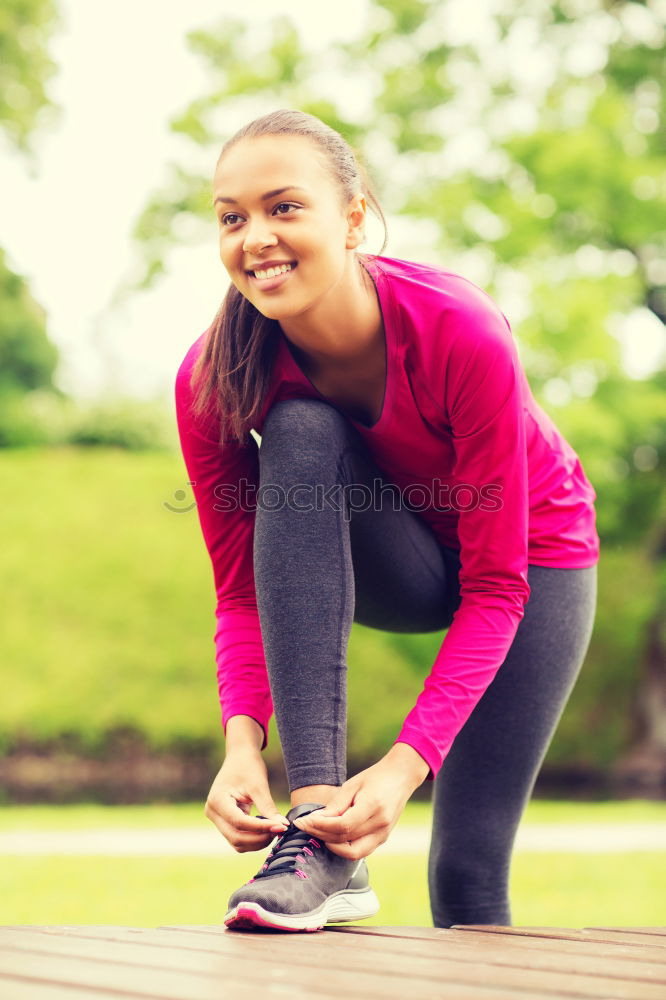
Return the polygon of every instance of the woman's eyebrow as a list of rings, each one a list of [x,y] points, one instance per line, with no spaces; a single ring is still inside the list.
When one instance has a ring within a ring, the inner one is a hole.
[[[266,200],[292,190],[299,190],[304,191],[305,189],[299,186],[293,185],[287,186],[272,190],[267,192],[261,196],[261,200]],[[239,204],[236,200],[229,197],[219,196],[215,198],[214,203],[221,202],[232,204]]]

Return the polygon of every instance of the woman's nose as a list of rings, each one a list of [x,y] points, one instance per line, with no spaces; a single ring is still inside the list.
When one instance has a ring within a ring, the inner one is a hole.
[[[247,227],[243,246],[243,250],[250,253],[255,253],[267,247],[276,245],[278,241],[275,235],[267,224],[265,220],[257,220],[250,222]]]

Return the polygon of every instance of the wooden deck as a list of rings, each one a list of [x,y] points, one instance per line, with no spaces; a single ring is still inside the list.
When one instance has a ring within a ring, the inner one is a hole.
[[[214,1000],[270,997],[351,1000],[417,1000],[435,998],[450,1000],[529,1000],[564,998],[591,998],[613,1000],[666,1000],[666,927],[594,928],[590,929],[471,927],[448,930],[414,927],[334,927],[315,934],[241,933],[214,926],[140,928],[107,926],[0,926],[0,999],[5,1000],[91,1000],[147,997],[174,1000]]]

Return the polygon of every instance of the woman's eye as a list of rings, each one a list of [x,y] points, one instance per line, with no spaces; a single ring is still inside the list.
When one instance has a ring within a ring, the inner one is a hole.
[[[238,222],[241,217],[234,213],[225,213],[222,217],[220,221],[223,226],[230,226],[234,225]]]
[[[276,214],[285,214],[293,209],[299,207],[292,203],[284,203],[280,203],[275,207],[274,212]]]

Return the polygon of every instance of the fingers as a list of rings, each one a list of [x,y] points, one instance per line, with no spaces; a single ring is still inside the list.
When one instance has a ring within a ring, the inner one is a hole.
[[[350,839],[345,835],[348,829],[348,818],[351,812],[351,822],[356,822],[363,818],[360,809],[354,805],[354,799],[357,792],[357,783],[355,779],[350,779],[339,788],[325,807],[296,820],[295,825],[304,830],[315,835],[323,837],[331,833],[340,833],[340,839]]]
[[[280,815],[272,800],[264,801],[264,806],[273,815],[263,816],[253,816],[249,814],[249,797],[238,792],[230,791],[221,792],[217,791],[216,796],[208,798],[204,811],[206,816],[237,851],[242,852],[262,849],[268,845],[277,833],[284,832],[288,825],[287,821]]]
[[[389,820],[380,807],[374,809],[358,804],[349,808],[343,815],[333,816],[322,815],[320,811],[301,818],[295,824],[313,835],[321,838],[329,845],[333,843],[343,844],[348,841],[352,841],[369,834],[378,833],[386,827],[388,835]]]
[[[388,838],[386,836],[382,837],[375,834],[370,834],[351,842],[342,844],[338,843],[327,843],[327,846],[331,852],[348,859],[353,860],[359,860],[368,856]]]
[[[341,816],[322,816],[322,811],[318,811],[295,821],[296,825],[322,840],[332,852],[348,859],[357,860],[366,857],[379,846],[387,840],[391,829],[391,822],[380,805],[370,816],[364,806],[356,805],[350,808]]]
[[[273,801],[270,795],[266,795],[262,792],[253,794],[253,800],[259,814],[255,819],[264,819],[273,823],[273,825],[277,824],[282,824],[285,828],[289,826],[289,820],[280,811]]]
[[[239,832],[254,833],[267,832],[274,826],[278,824],[278,814],[276,809],[273,817],[252,816],[239,805],[233,793],[229,792],[223,795],[219,795],[213,800],[208,800],[204,811],[208,818],[214,821],[216,816]]]
[[[317,811],[316,815],[322,817],[337,816],[342,814],[348,810],[353,803],[358,790],[358,783],[354,778],[344,783],[333,795],[324,809]]]
[[[237,852],[242,852],[260,850],[267,846],[275,836],[274,832],[264,829],[256,829],[252,830],[240,829],[228,821],[219,813],[208,806],[205,814],[214,824],[219,831]]]

